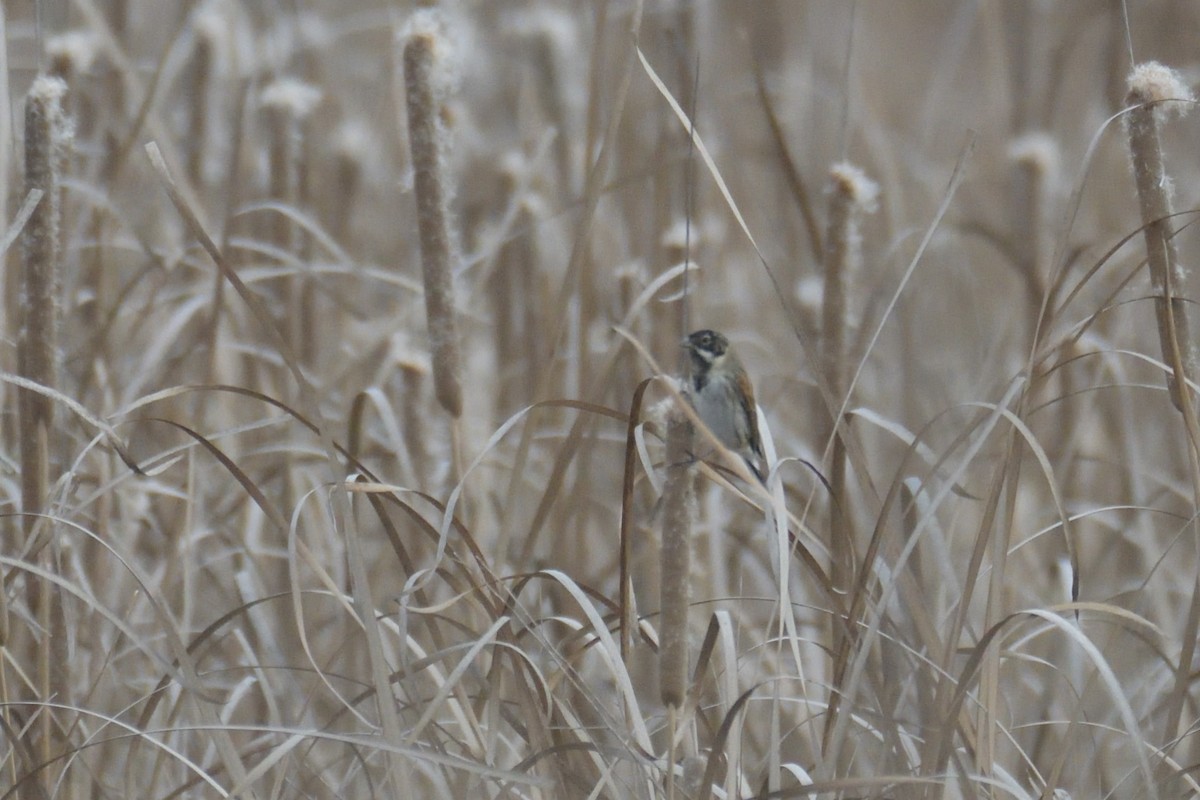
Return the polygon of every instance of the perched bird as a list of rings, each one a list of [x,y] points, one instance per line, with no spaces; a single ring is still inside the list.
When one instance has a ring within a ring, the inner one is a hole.
[[[687,383],[688,397],[698,416],[724,446],[741,456],[760,481],[764,481],[765,462],[757,422],[757,410],[751,381],[725,336],[713,330],[703,329],[690,334],[681,342],[691,358],[691,373]]]

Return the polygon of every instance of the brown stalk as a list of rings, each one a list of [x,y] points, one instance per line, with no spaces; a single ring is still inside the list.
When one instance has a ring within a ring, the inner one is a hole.
[[[214,24],[197,24],[196,41],[191,68],[189,97],[191,101],[188,105],[187,175],[193,186],[199,191],[204,185],[204,167],[210,110],[209,95],[213,74],[213,67],[218,54],[218,36],[220,32]],[[212,18],[204,18],[205,23]]]
[[[270,135],[270,196],[290,208],[303,209],[307,204],[307,121],[320,101],[319,89],[295,79],[282,78],[263,89],[262,102],[267,112]],[[295,267],[287,282],[286,328],[302,363],[311,363],[314,357],[315,343],[311,280],[305,270],[309,238],[287,214],[277,213],[272,216],[271,240],[295,260]]]
[[[1184,408],[1180,391],[1194,370],[1195,356],[1189,330],[1186,300],[1178,294],[1185,281],[1170,223],[1173,212],[1170,190],[1170,181],[1165,172],[1160,134],[1160,125],[1169,105],[1181,107],[1182,103],[1170,101],[1191,99],[1172,72],[1161,65],[1151,63],[1138,66],[1131,75],[1127,104],[1131,106],[1126,123],[1151,278],[1155,294],[1155,309],[1163,360],[1172,368],[1167,383],[1172,403],[1182,412]]]
[[[847,289],[849,281],[861,262],[861,240],[859,225],[862,212],[873,207],[876,188],[857,168],[847,164],[837,164],[830,171],[829,216],[824,255],[824,289],[822,311],[821,365],[834,403],[843,403],[847,384]],[[829,475],[831,490],[830,549],[831,557],[831,578],[835,591],[846,592],[854,581],[855,560],[852,523],[846,513],[847,460],[845,443],[839,430],[838,409],[834,408],[826,411],[827,426],[820,439],[832,445]],[[849,644],[843,637],[841,623],[835,622],[832,627],[833,652],[837,654],[835,674],[841,674],[849,654]]]
[[[455,419],[462,414],[461,368],[451,268],[455,250],[452,241],[448,217],[448,191],[443,153],[448,137],[441,116],[440,103],[435,88],[439,39],[434,33],[422,31],[411,34],[404,44],[403,58],[407,105],[409,141],[414,174],[418,229],[422,261],[426,310],[436,397],[443,408]]]
[[[692,520],[695,513],[694,478],[691,453],[694,433],[687,415],[675,413],[667,420],[666,453],[666,477],[663,490],[661,566],[661,619],[660,623],[661,663],[660,692],[663,703],[668,706],[681,707],[687,694],[688,678],[688,634],[687,615],[689,604],[691,536]]]
[[[1165,171],[1159,127],[1170,110],[1185,112],[1193,100],[1190,92],[1175,72],[1153,61],[1136,66],[1129,76],[1128,112],[1126,124],[1153,289],[1158,330],[1164,361],[1170,368],[1167,385],[1172,402],[1180,412],[1190,440],[1189,454],[1194,503],[1200,506],[1200,432],[1197,428],[1193,395],[1187,388],[1189,377],[1195,373],[1195,353],[1189,330],[1186,300],[1175,293],[1183,286],[1185,277],[1170,223],[1173,212],[1170,180]],[[1197,644],[1197,628],[1200,623],[1200,576],[1196,576],[1180,637],[1179,654],[1172,690],[1166,704],[1165,737],[1169,740],[1176,736],[1190,686],[1190,675]]]
[[[61,266],[60,224],[61,220],[60,192],[68,130],[62,106],[67,86],[62,80],[43,76],[36,79],[25,100],[25,191],[41,190],[43,197],[22,231],[21,318],[18,340],[18,375],[52,389],[58,385],[59,273]],[[53,403],[47,396],[23,389],[18,391],[18,407],[21,473],[23,545],[32,559],[48,540],[47,519],[50,455],[53,450]],[[42,580],[30,585],[27,597],[31,612],[42,631],[36,642],[37,690],[42,699],[65,698],[64,660],[52,657],[52,640],[63,637],[62,619],[50,581]],[[54,716],[46,712],[35,734],[37,755],[43,760],[51,758]],[[53,547],[40,554],[39,566],[54,572]],[[48,787],[53,775],[47,770],[40,775]]]

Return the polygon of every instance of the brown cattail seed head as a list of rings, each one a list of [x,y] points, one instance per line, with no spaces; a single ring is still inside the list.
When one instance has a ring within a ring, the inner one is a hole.
[[[1130,107],[1125,119],[1147,253],[1147,260],[1155,293],[1156,319],[1164,361],[1172,368],[1168,378],[1168,389],[1173,404],[1182,412],[1186,407],[1182,393],[1187,377],[1194,373],[1194,348],[1190,337],[1187,305],[1179,294],[1183,287],[1184,276],[1173,235],[1171,183],[1165,169],[1159,128],[1171,111],[1182,113],[1188,109],[1193,99],[1191,93],[1174,71],[1156,62],[1136,66],[1130,75],[1127,103]]]
[[[454,298],[452,266],[457,254],[450,229],[448,205],[450,192],[444,155],[448,142],[448,134],[442,112],[446,78],[443,52],[445,44],[436,13],[423,10],[415,15],[403,46],[404,77],[406,90],[409,136],[412,159],[427,316],[436,396],[445,410],[455,418],[462,414],[461,369]]]
[[[71,135],[63,115],[62,102],[67,89],[65,82],[58,78],[42,77],[35,81],[26,98],[25,115],[25,191],[41,190],[44,194],[22,233],[24,264],[22,284],[22,317],[19,352],[20,371],[23,376],[47,386],[56,386],[57,359],[58,271],[61,256],[60,237],[60,187],[67,146]],[[48,398],[29,398],[36,420],[48,422],[51,406]]]
[[[688,685],[689,648],[688,613],[690,598],[691,533],[696,509],[694,490],[693,444],[694,432],[690,420],[677,406],[668,413],[666,443],[666,476],[663,492],[661,566],[662,579],[660,597],[662,613],[660,627],[660,694],[664,705],[681,707],[685,699]]]

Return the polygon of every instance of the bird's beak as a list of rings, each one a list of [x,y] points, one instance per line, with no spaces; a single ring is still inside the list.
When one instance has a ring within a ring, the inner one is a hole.
[[[690,340],[689,337],[684,337],[680,342],[680,346],[683,348],[688,348],[690,344]]]

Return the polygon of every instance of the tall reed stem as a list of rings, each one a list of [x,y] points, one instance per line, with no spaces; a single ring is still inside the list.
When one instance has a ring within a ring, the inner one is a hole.
[[[690,602],[691,545],[692,525],[696,510],[693,457],[694,430],[688,418],[676,407],[668,416],[666,438],[666,476],[663,488],[660,605],[660,696],[668,711],[669,718],[665,783],[666,798],[675,798],[674,779],[677,751],[676,723],[686,700],[689,686],[688,669],[690,663],[688,617]]]
[[[675,412],[667,420],[666,455],[666,478],[663,489],[661,567],[661,618],[660,627],[661,661],[660,693],[664,705],[679,708],[685,700],[688,683],[688,628],[687,621],[690,593],[691,532],[695,509],[692,443],[694,435],[691,424],[685,415]]]
[[[859,269],[862,261],[860,223],[863,213],[874,208],[878,188],[858,168],[846,163],[833,165],[830,171],[828,228],[825,238],[821,362],[830,395],[835,403],[844,403],[848,370],[847,335],[849,324],[847,301],[849,281]],[[821,439],[833,447],[828,466],[831,491],[831,519],[830,530],[831,580],[836,591],[848,591],[854,579],[855,560],[851,520],[846,513],[846,458],[845,445],[840,432],[839,408],[832,408],[827,411],[827,426]],[[841,653],[843,624],[835,621],[832,630],[835,653]]]
[[[1178,294],[1185,280],[1173,235],[1171,183],[1165,172],[1159,127],[1169,112],[1186,110],[1192,99],[1190,92],[1174,72],[1160,64],[1151,62],[1137,66],[1130,75],[1127,102],[1130,107],[1126,123],[1150,272],[1155,295],[1155,311],[1163,359],[1170,368],[1168,387],[1172,402],[1181,412],[1185,410],[1181,392],[1189,375],[1194,372],[1195,354],[1190,335],[1186,300]]]
[[[448,144],[448,133],[442,121],[440,99],[438,95],[438,50],[445,46],[433,25],[416,25],[404,44],[403,57],[407,104],[409,141],[413,167],[427,319],[436,397],[443,408],[454,418],[461,416],[463,403],[460,376],[460,359],[451,267],[455,253],[449,222],[448,203],[449,192],[443,154]]]
[[[24,378],[53,390],[57,385],[58,357],[60,241],[60,192],[68,132],[62,106],[67,85],[60,79],[44,77],[36,79],[25,100],[25,193],[40,189],[43,197],[22,231],[21,318],[18,340],[18,373]],[[23,543],[28,558],[37,557],[41,568],[54,572],[53,548],[42,549],[49,539],[47,518],[50,456],[53,449],[53,401],[43,394],[23,388],[18,393],[19,441],[20,445]],[[30,583],[27,595],[31,613],[41,629],[34,646],[38,666],[37,687],[42,700],[65,699],[64,660],[51,658],[52,641],[62,632],[61,609],[56,609],[52,583],[46,579]],[[37,756],[47,763],[52,756],[53,713],[45,712],[35,734]],[[40,776],[48,790],[52,777],[48,769]]]

